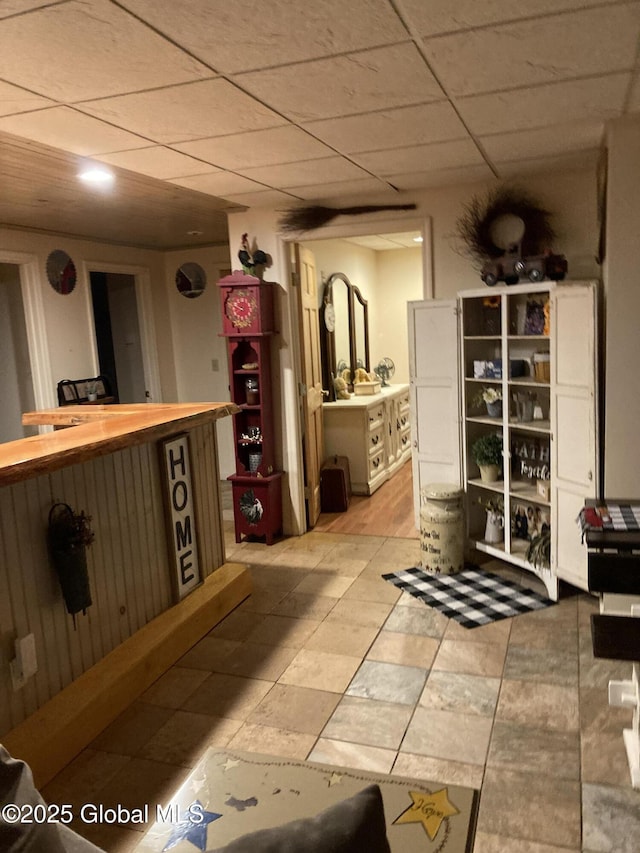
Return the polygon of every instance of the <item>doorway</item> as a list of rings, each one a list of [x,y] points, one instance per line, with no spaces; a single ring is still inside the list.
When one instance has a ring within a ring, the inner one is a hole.
[[[369,367],[371,372],[382,362],[392,365],[389,384],[409,385],[409,354],[407,312],[407,301],[424,299],[431,291],[431,277],[425,273],[430,252],[424,250],[419,238],[431,240],[428,221],[408,230],[406,222],[401,229],[300,241],[301,245],[313,253],[318,271],[318,291],[322,295],[324,281],[334,273],[341,272],[347,275],[351,283],[359,288],[368,302],[371,359]],[[369,497],[354,496],[346,512],[338,514],[321,513],[315,531],[354,533],[416,538],[412,470],[410,460]]]
[[[135,276],[121,273],[90,271],[90,281],[93,313],[99,368],[99,373],[107,377],[116,403],[140,403],[147,401],[148,395],[146,387],[142,344],[138,311]]]
[[[23,427],[21,420],[23,412],[33,411],[36,407],[26,322],[20,275],[20,268],[17,264],[0,263],[0,395],[2,402],[0,409],[0,443],[23,438],[38,433],[37,427]]]

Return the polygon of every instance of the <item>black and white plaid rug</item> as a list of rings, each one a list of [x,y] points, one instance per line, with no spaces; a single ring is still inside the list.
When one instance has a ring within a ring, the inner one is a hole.
[[[471,628],[549,606],[556,603],[546,597],[492,573],[475,568],[468,568],[456,574],[436,576],[426,573],[419,567],[382,575],[383,578],[447,616],[454,619],[465,627]]]

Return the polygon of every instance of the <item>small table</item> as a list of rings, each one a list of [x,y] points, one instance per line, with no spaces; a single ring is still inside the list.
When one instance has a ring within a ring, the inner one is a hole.
[[[611,595],[640,596],[640,501],[636,499],[588,499],[580,517],[588,553],[588,589],[600,593],[600,613],[591,615],[591,623],[594,657],[632,661],[631,680],[609,681],[609,705],[633,708],[632,728],[623,731],[633,788],[640,789],[640,620],[640,601],[628,605],[624,612],[612,605]]]

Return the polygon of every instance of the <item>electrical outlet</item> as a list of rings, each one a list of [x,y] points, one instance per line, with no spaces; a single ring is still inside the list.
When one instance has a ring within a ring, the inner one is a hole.
[[[219,371],[219,359],[215,358],[211,360],[212,371],[217,372]]]

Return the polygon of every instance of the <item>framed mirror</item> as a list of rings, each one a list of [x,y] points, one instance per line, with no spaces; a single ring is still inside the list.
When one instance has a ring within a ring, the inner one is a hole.
[[[344,273],[333,273],[325,282],[323,293],[323,302],[321,312],[321,348],[323,387],[330,391],[330,400],[336,400],[333,378],[347,370],[349,391],[353,391],[353,380],[357,366],[370,371],[368,313],[368,304],[357,287],[351,283]]]
[[[69,255],[64,250],[54,250],[49,255],[46,262],[46,270],[47,278],[52,288],[62,295],[70,294],[75,289],[77,277],[75,264]]]

